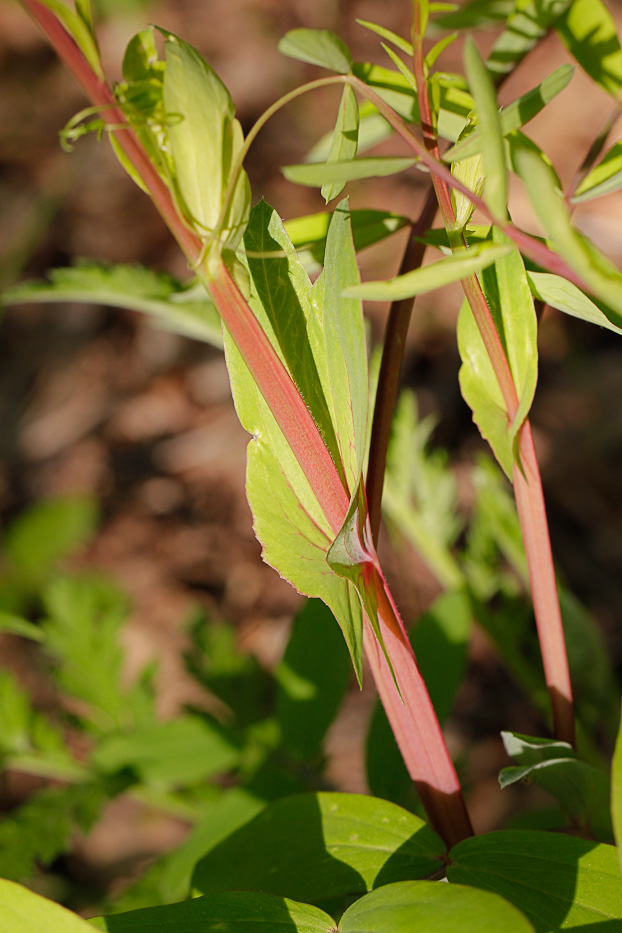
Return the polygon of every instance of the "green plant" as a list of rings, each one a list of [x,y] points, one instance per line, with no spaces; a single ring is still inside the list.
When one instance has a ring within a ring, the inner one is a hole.
[[[395,69],[354,63],[346,46],[328,31],[296,30],[283,37],[281,52],[337,73],[300,87],[272,105],[244,139],[228,91],[196,49],[164,31],[165,61],[160,60],[153,29],[142,31],[127,46],[123,82],[111,90],[105,82],[88,2],[76,2],[75,12],[53,0],[22,0],[86,91],[92,106],[69,124],[62,137],[69,143],[90,130],[107,131],[123,166],[151,198],[174,234],[209,297],[126,270],[79,269],[43,286],[20,286],[5,295],[6,302],[38,297],[131,294],[133,306],[208,333],[215,308],[223,321],[224,345],[237,412],[249,434],[247,493],[266,559],[303,594],[323,599],[341,626],[358,678],[365,652],[393,734],[430,825],[392,802],[322,793],[278,800],[223,840],[205,847],[193,870],[192,888],[205,896],[189,902],[104,917],[103,929],[192,928],[246,930],[254,921],[293,930],[407,930],[415,924],[466,929],[553,930],[595,921],[613,929],[622,922],[619,866],[610,817],[609,783],[590,733],[599,714],[615,730],[617,699],[602,646],[581,609],[563,590],[567,651],[538,467],[528,417],[537,382],[537,322],[533,298],[619,332],[622,319],[622,274],[571,222],[571,204],[622,186],[616,145],[599,162],[608,134],[600,134],[571,190],[563,196],[552,164],[521,129],[572,77],[565,66],[500,112],[494,88],[552,27],[557,30],[580,66],[610,95],[617,97],[622,86],[622,54],[611,16],[599,0],[513,5],[486,64],[469,37],[464,50],[465,77],[432,70],[451,36],[423,52],[432,14],[445,26],[474,27],[493,5],[474,3],[454,13],[445,4],[414,1],[410,41],[373,24]],[[439,461],[426,456],[421,425],[403,402],[389,462],[388,516],[412,540],[447,591],[412,637],[421,663],[427,654],[452,675],[426,686],[376,554],[384,476],[405,331],[415,295],[460,280],[466,297],[458,321],[462,394],[514,490],[516,511],[490,466],[481,466],[476,514],[462,555],[456,555],[451,482]],[[530,830],[473,835],[461,788],[439,724],[458,682],[471,612],[492,635],[512,672],[538,704],[550,709],[554,740],[507,733],[504,745],[517,764],[501,773],[504,784],[528,777],[554,795],[571,825],[589,839]],[[303,93],[332,83],[344,88],[335,131],[321,149],[323,160],[284,168],[287,179],[320,188],[328,203],[352,180],[423,168],[431,174],[432,190],[416,221],[381,212],[351,212],[344,200],[330,214],[299,219],[287,228],[265,201],[253,207],[243,164],[255,136],[274,112]],[[379,240],[407,224],[413,228],[400,274],[390,281],[359,283],[355,248]],[[369,392],[361,299],[392,301],[369,440]],[[507,207],[508,169],[521,178],[547,240],[529,235],[510,220]],[[536,661],[529,653],[525,616],[506,570],[495,566],[499,551],[531,591],[548,699]],[[410,157],[357,157],[372,127],[374,141],[396,133],[411,151]],[[587,650],[593,663],[578,707],[579,753],[575,751],[575,716],[569,667],[585,672]],[[378,718],[369,759],[381,765],[387,728]],[[619,831],[619,744],[614,760],[613,831]],[[312,284],[297,254],[302,247],[323,269]],[[433,244],[445,257],[422,268],[423,250]],[[513,625],[487,604],[495,595]],[[404,796],[403,781],[383,791],[389,796]],[[382,788],[383,767],[377,767],[372,783]],[[444,228],[431,228],[438,206]],[[470,224],[476,207],[486,224]],[[441,156],[439,136],[453,144]]]

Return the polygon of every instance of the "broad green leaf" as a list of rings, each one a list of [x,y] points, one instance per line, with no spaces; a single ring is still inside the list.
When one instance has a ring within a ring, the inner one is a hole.
[[[462,885],[423,881],[406,881],[385,885],[367,894],[346,910],[339,923],[339,933],[412,933],[417,930],[439,933],[454,933],[458,929],[463,933],[499,933],[504,930],[513,933],[533,933],[533,926],[519,910],[499,896]]]
[[[332,31],[301,28],[289,31],[279,42],[278,49],[283,54],[301,61],[315,65],[342,74],[349,74],[352,70],[352,58],[346,45]]]
[[[586,73],[606,92],[617,98],[622,88],[622,53],[614,19],[602,0],[573,0],[555,22],[555,28],[570,52]]]
[[[316,271],[324,265],[327,232],[333,212],[326,211],[285,221],[285,228],[299,254],[300,259],[308,272]],[[384,211],[360,209],[351,211],[351,223],[354,246],[356,252],[385,239],[409,224],[409,220],[403,216]]]
[[[513,154],[516,168],[526,186],[534,210],[553,246],[581,278],[596,297],[602,299],[611,310],[610,320],[618,326],[622,325],[622,275],[608,259],[590,241],[575,230],[571,223],[570,213],[557,187],[555,174],[539,155],[527,149],[519,149]]]
[[[281,727],[284,743],[289,753],[302,760],[308,759],[319,752],[325,733],[336,715],[350,680],[351,667],[347,649],[330,610],[319,600],[309,600],[294,621],[293,629],[283,657],[274,673],[277,681],[276,714]]]
[[[370,149],[391,136],[394,132],[391,126],[369,101],[361,100],[359,105],[358,146],[357,152],[361,153]],[[307,154],[306,161],[312,163],[321,163],[327,160],[333,140],[333,130],[326,133],[318,140]]]
[[[553,274],[527,271],[527,276],[532,293],[534,297],[557,309],[577,318],[610,330],[618,334],[622,334],[622,329],[611,322],[594,302],[589,299],[582,291],[562,277]]]
[[[40,627],[19,616],[0,610],[0,631],[16,635],[32,640],[40,642],[45,640],[45,636]]]
[[[222,727],[205,719],[186,715],[168,721],[143,726],[131,732],[110,735],[103,738],[94,749],[91,760],[94,766],[103,773],[112,774],[128,769],[133,771],[141,782],[170,785],[191,784],[229,771],[240,762],[240,750]]]
[[[350,181],[376,177],[384,177],[401,172],[413,166],[417,160],[413,158],[401,157],[385,157],[377,156],[330,163],[306,163],[286,166],[282,168],[283,175],[291,182],[311,187],[322,187],[332,185],[344,184]]]
[[[348,162],[354,159],[356,155],[358,143],[359,113],[356,96],[350,85],[345,85],[343,91],[331,145],[327,160],[328,164]],[[321,193],[327,203],[339,195],[343,189],[345,183],[322,185]]]
[[[513,2],[503,32],[496,40],[487,62],[487,68],[497,81],[503,76],[512,72],[537,43],[542,39],[558,17],[572,0],[521,0],[521,2]]]
[[[98,518],[97,505],[93,499],[81,496],[68,496],[41,502],[16,519],[7,531],[4,541],[4,548],[22,587],[35,589],[43,585],[61,560],[72,555],[87,543],[95,531]]]
[[[444,847],[442,841],[423,821],[390,803],[370,797],[353,794],[319,793],[299,795],[279,800],[265,808],[259,815],[208,853],[196,866],[192,886],[201,893],[211,894],[230,889],[259,890],[310,902],[353,894],[361,894],[375,887],[395,881],[427,876],[441,868]]]
[[[403,52],[411,57],[413,54],[413,45],[405,39],[388,29],[372,22],[360,19],[355,19],[358,24],[371,31],[390,42]]]
[[[243,145],[243,136],[240,124],[234,117],[234,107],[227,89],[213,70],[193,47],[169,33],[166,33],[166,64],[163,93],[164,105],[169,116],[168,137],[175,174],[175,182],[189,220],[202,238],[217,234],[218,248],[234,251],[242,238],[250,207],[250,189],[246,173],[241,170],[228,206],[224,205],[227,189],[232,179],[232,172]],[[216,229],[222,220],[222,229]]]
[[[622,874],[622,724],[619,729],[612,764],[612,774],[611,783],[612,787],[611,796],[611,808],[613,828],[617,847],[620,871]]]
[[[346,386],[339,381],[352,365],[345,355],[354,350],[358,367],[363,365],[363,321],[350,300],[339,298],[347,269],[354,273],[356,266],[353,249],[344,231],[345,215],[340,207],[331,246],[331,230],[326,253],[341,249],[326,261],[331,270],[315,288],[312,301],[311,282],[304,271],[276,213],[263,202],[254,209],[245,239],[251,288],[250,306],[298,387],[339,469],[352,478],[365,448],[355,449],[355,435],[337,436],[344,425],[360,432],[368,398],[353,394],[355,386],[364,384],[364,372],[352,373],[351,386],[347,388],[348,411],[340,411],[335,422],[331,414],[344,403]],[[233,342],[225,334],[225,347],[235,404],[241,423],[253,437],[248,449],[247,472],[247,494],[255,520],[255,531],[263,547],[263,558],[303,594],[323,598],[341,625],[359,678],[362,664],[362,616],[358,597],[350,584],[334,576],[326,562],[326,555],[334,536],[307,480]],[[323,308],[320,303],[323,295],[337,300]],[[328,360],[327,333],[334,336]]]
[[[573,194],[570,202],[578,203],[611,193],[622,188],[622,141],[617,141],[595,168],[590,171],[583,179]]]
[[[0,928],[9,933],[48,933],[92,933],[92,926],[85,920],[56,903],[46,899],[26,888],[11,881],[0,879]]]
[[[485,65],[472,38],[468,37],[464,49],[464,63],[469,86],[475,100],[481,143],[481,152],[485,176],[484,189],[484,196],[491,213],[498,219],[504,219],[507,215],[507,172],[501,124],[495,91]]]
[[[140,266],[119,265],[110,267],[84,262],[72,268],[54,269],[48,272],[49,282],[25,282],[4,292],[0,299],[5,305],[40,302],[87,302],[144,312],[158,325],[184,335],[202,340],[216,346],[222,346],[220,317],[202,285],[185,286],[171,277]]]
[[[466,670],[472,611],[470,600],[463,590],[441,594],[410,630],[409,635],[417,661],[441,726],[453,708],[456,696]],[[413,786],[381,703],[377,701],[370,725],[366,747],[366,775],[370,789],[373,794],[404,805],[412,791]]]
[[[583,834],[590,834],[603,841],[612,841],[612,828],[609,810],[611,791],[608,775],[590,764],[579,760],[570,744],[511,733],[503,732],[502,736],[507,753],[517,762],[516,766],[503,768],[498,778],[502,789],[518,781],[534,782],[558,800],[562,810],[572,826],[580,828]]]
[[[506,243],[493,244],[485,242],[475,246],[386,281],[365,282],[355,286],[351,286],[344,290],[345,295],[376,301],[390,301],[413,297],[467,277],[507,255],[513,250],[512,246]]]
[[[561,66],[534,88],[501,109],[500,114],[500,128],[502,136],[506,136],[511,132],[520,128],[531,120],[543,109],[545,105],[564,89],[572,79],[574,67],[567,64]],[[477,127],[469,136],[452,147],[443,157],[447,161],[456,161],[476,155],[481,149],[481,130]]]
[[[101,79],[105,78],[102,67],[96,40],[91,29],[81,14],[67,6],[62,0],[40,0],[41,5],[50,10],[56,17],[73,39],[95,73]],[[83,10],[85,0],[79,0],[83,5]]]
[[[622,889],[615,847],[564,835],[534,831],[501,831],[478,836],[459,843],[451,851],[447,874],[450,882],[469,885],[495,892],[514,904],[531,920],[537,933],[548,933],[562,929],[587,929],[590,924],[602,924],[604,929],[614,930],[622,919]]]
[[[98,918],[91,923],[97,928],[112,933],[153,933],[156,929],[161,933],[238,933],[332,933],[335,929],[334,921],[328,914],[316,907],[269,894],[241,891],[237,891],[195,898],[181,903],[142,909]]]
[[[458,324],[458,345],[461,358],[460,385],[463,396],[473,411],[473,416],[483,437],[490,443],[494,453],[510,479],[513,471],[515,439],[527,415],[533,399],[537,378],[537,322],[522,260],[517,250],[513,251],[482,273],[482,286],[509,364],[519,403],[517,411],[511,422],[501,390],[472,312],[466,300],[461,308]],[[493,227],[493,239],[497,242],[507,242],[505,236]]]

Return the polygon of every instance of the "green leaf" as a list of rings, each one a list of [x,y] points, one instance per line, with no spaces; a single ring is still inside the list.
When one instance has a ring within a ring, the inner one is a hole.
[[[45,636],[40,627],[19,616],[0,610],[0,631],[20,636],[31,640],[40,642],[45,640]]]
[[[320,600],[309,600],[295,619],[293,629],[282,660],[273,672],[277,681],[276,712],[288,752],[301,760],[309,759],[318,753],[327,730],[336,715],[349,683],[351,667],[347,649],[330,610]]]
[[[294,246],[299,252],[299,256],[308,272],[315,271],[324,265],[326,238],[332,212],[326,211],[285,221],[285,228]],[[409,224],[409,220],[403,216],[384,211],[360,209],[351,211],[351,222],[354,247],[356,252],[385,239]]]
[[[428,73],[429,72],[445,49],[449,47],[458,37],[458,33],[454,32],[440,39],[429,51],[426,55],[424,61],[424,66]]]
[[[250,306],[291,375],[322,434],[337,467],[350,480],[359,471],[366,440],[365,424],[367,401],[364,330],[360,306],[340,296],[348,275],[357,275],[355,254],[347,233],[347,212],[339,207],[329,231],[325,272],[311,293],[311,282],[303,269],[276,213],[262,201],[253,211],[245,239],[251,288]],[[359,678],[362,660],[362,616],[358,597],[349,584],[331,574],[325,559],[334,534],[315,497],[307,479],[231,339],[226,334],[225,347],[235,404],[241,423],[254,438],[249,445],[247,467],[247,494],[255,519],[255,531],[263,546],[263,558],[304,595],[319,596],[329,606],[343,630]]]
[[[91,29],[83,16],[86,0],[79,0],[82,6],[77,12],[68,7],[60,0],[40,0],[40,4],[50,10],[56,17],[73,39],[91,67],[97,76],[103,80],[104,76],[96,40]]]
[[[561,66],[534,88],[524,94],[519,98],[504,106],[500,113],[500,129],[503,137],[520,128],[534,118],[544,107],[551,100],[565,88],[571,80],[574,70],[573,66],[567,64]],[[451,162],[471,157],[479,153],[481,149],[481,130],[477,127],[470,135],[456,144],[443,155],[444,160]]]
[[[63,907],[13,882],[0,879],[0,927],[9,933],[44,933],[87,933],[93,929],[89,923]]]
[[[23,805],[5,816],[0,826],[0,877],[16,880],[25,880],[31,878],[36,870],[37,864],[48,865],[61,854],[70,851],[76,829],[80,827],[84,832],[88,832],[98,817],[107,797],[100,784],[90,783],[59,789],[45,790],[34,795]]]
[[[114,734],[103,738],[94,749],[91,760],[94,766],[104,773],[111,774],[130,768],[141,782],[171,785],[188,785],[230,771],[240,761],[240,750],[221,727],[202,718],[185,715],[166,722],[149,724],[126,734]]]
[[[622,140],[615,143],[595,168],[590,171],[583,179],[573,194],[571,202],[575,204],[611,193],[622,188]]]
[[[517,766],[505,768],[500,772],[499,779],[502,789],[518,781],[534,782],[558,800],[562,810],[573,827],[578,827],[583,834],[590,834],[603,841],[612,841],[612,829],[609,811],[611,790],[608,775],[590,764],[578,760],[574,751],[568,743],[530,737],[515,733],[503,732],[502,736],[507,753],[517,762]]]
[[[496,40],[487,62],[487,67],[497,80],[513,71],[523,59],[545,35],[558,17],[572,0],[521,0],[521,2],[513,2],[503,19],[507,19],[503,32]],[[496,2],[492,0],[491,9],[496,9]],[[501,0],[499,9],[501,11],[503,0]],[[478,6],[478,0],[475,1],[474,7]]]
[[[450,882],[469,885],[495,892],[514,904],[531,920],[537,933],[541,933],[601,923],[613,930],[622,919],[622,891],[615,847],[553,833],[533,831],[499,831],[464,840],[451,850],[447,874]]]
[[[303,28],[288,31],[279,42],[278,49],[283,54],[301,61],[315,65],[344,75],[351,73],[353,63],[351,55],[345,43],[329,30],[319,30]]]
[[[553,246],[583,280],[590,291],[603,300],[611,309],[611,315],[607,314],[612,323],[622,327],[622,275],[608,259],[590,241],[575,230],[571,223],[570,213],[558,189],[554,172],[538,154],[528,149],[518,149],[514,154],[514,163],[519,174],[525,184],[534,210]]]
[[[229,93],[217,75],[193,47],[169,33],[166,33],[166,65],[163,94],[166,113],[177,117],[168,121],[168,139],[175,172],[176,185],[189,219],[200,237],[216,235],[218,249],[235,250],[242,237],[247,223],[250,206],[250,188],[245,171],[240,171],[228,207],[224,203],[235,164],[243,145],[243,134],[240,124],[234,117],[234,107]]]
[[[470,89],[474,97],[481,139],[481,151],[485,176],[484,196],[491,213],[498,219],[505,219],[507,215],[507,172],[501,124],[495,90],[485,65],[472,38],[468,37],[465,43],[464,52],[465,69]]]
[[[509,364],[519,403],[517,412],[511,423],[501,390],[469,304],[464,302],[460,312],[458,324],[458,345],[461,358],[460,385],[463,396],[473,411],[473,416],[483,437],[490,443],[494,453],[510,479],[512,475],[514,459],[513,447],[516,436],[527,415],[533,399],[537,378],[537,322],[522,260],[516,249],[482,273],[482,286]],[[496,242],[508,242],[503,234],[493,227],[493,237]]]
[[[555,28],[570,52],[586,73],[606,92],[617,98],[622,88],[622,53],[614,19],[602,0],[573,0],[555,22]]]
[[[196,866],[192,885],[200,892],[211,894],[230,889],[260,890],[310,902],[364,892],[386,883],[429,875],[441,867],[444,848],[441,840],[423,821],[390,803],[366,796],[352,794],[319,793],[300,795],[279,800],[265,808],[259,815],[208,853]]]
[[[458,8],[439,17],[435,20],[435,24],[443,29],[473,29],[477,27],[497,24],[501,21],[505,21],[513,12],[516,6],[516,0],[469,0]]]
[[[618,732],[612,764],[612,771],[611,784],[612,788],[611,797],[611,810],[613,827],[617,848],[620,871],[622,874],[622,724]]]
[[[86,544],[96,529],[98,518],[97,503],[91,498],[80,496],[66,496],[42,502],[31,508],[13,522],[6,534],[4,548],[16,574],[20,585],[33,590],[44,584],[61,560],[72,555]]]
[[[143,707],[142,703],[135,708],[132,702],[132,692],[123,692],[120,688],[123,655],[119,640],[119,632],[128,612],[128,598],[113,585],[101,580],[85,578],[58,578],[43,593],[43,603],[48,616],[43,623],[47,649],[56,659],[54,676],[61,689],[88,703],[88,726],[99,733],[134,725],[136,715]]]
[[[201,284],[186,286],[166,274],[156,273],[142,266],[117,265],[112,266],[83,262],[72,268],[53,269],[48,272],[49,282],[25,282],[5,291],[0,300],[5,304],[44,302],[86,302],[139,311],[148,314],[158,325],[187,336],[202,340],[218,347],[222,345],[220,317]]]
[[[327,160],[328,164],[348,162],[354,159],[356,155],[358,143],[359,114],[358,105],[355,93],[349,85],[345,85],[343,91],[331,145]],[[327,203],[339,195],[343,189],[345,183],[324,185],[320,191]]]
[[[344,295],[375,301],[392,301],[413,297],[467,277],[509,254],[513,249],[509,243],[492,244],[487,241],[467,249],[387,281],[365,282],[355,286],[351,286],[344,290]]]
[[[376,177],[384,177],[404,171],[414,165],[417,160],[413,158],[401,157],[384,157],[378,156],[331,163],[306,163],[286,166],[282,168],[283,175],[291,182],[311,187],[322,187],[334,184],[344,184],[350,181]]]
[[[184,902],[163,906],[147,908],[98,918],[92,922],[94,926],[109,933],[151,933],[156,929],[162,933],[237,933],[316,933],[330,933],[335,930],[334,921],[329,915],[316,907],[268,894],[243,891],[235,891],[210,896],[200,897]]]
[[[454,933],[459,928],[462,933],[498,933],[505,930],[514,933],[533,933],[533,927],[522,913],[499,896],[464,886],[426,881],[406,881],[385,885],[367,894],[346,910],[339,923],[339,933],[412,933],[417,930],[439,933]]]
[[[403,52],[411,57],[413,54],[413,45],[405,39],[388,29],[372,22],[360,19],[355,19],[358,24],[380,36],[390,42]]]
[[[532,293],[534,297],[557,309],[562,311],[569,315],[610,330],[622,335],[622,329],[611,322],[594,302],[589,299],[582,291],[562,277],[549,273],[543,273],[527,271],[527,276]]]

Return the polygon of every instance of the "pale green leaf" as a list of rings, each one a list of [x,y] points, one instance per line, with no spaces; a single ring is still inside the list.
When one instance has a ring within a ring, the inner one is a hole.
[[[497,25],[500,21],[504,21],[512,14],[516,7],[516,0],[467,0],[467,2],[439,17],[435,20],[435,24],[443,29],[473,29],[480,26]],[[435,5],[431,3],[431,9]]]
[[[213,70],[193,47],[169,33],[166,33],[166,66],[163,92],[164,106],[169,117],[168,138],[178,192],[189,220],[202,238],[216,234],[220,248],[234,251],[241,239],[247,222],[250,205],[250,189],[246,173],[241,171],[228,206],[225,211],[225,197],[235,164],[243,145],[243,134],[239,123],[234,116],[234,107],[227,89]]]
[[[498,260],[512,251],[513,247],[506,243],[492,244],[487,241],[470,248],[386,281],[366,282],[346,288],[343,294],[373,301],[388,301],[399,300],[430,291],[447,284],[466,278]]]
[[[496,95],[490,76],[473,40],[469,37],[465,43],[464,54],[465,69],[470,89],[474,97],[481,140],[481,151],[485,178],[484,187],[484,197],[493,216],[503,220],[507,215],[507,172],[501,123]]]
[[[334,576],[326,562],[326,555],[333,538],[332,530],[316,499],[308,480],[286,441],[243,360],[230,338],[225,334],[225,348],[235,404],[241,423],[253,437],[248,449],[247,472],[247,494],[254,517],[256,534],[262,544],[264,559],[303,594],[323,598],[342,627],[359,678],[362,664],[362,617],[359,599],[350,584]],[[326,339],[311,301],[311,283],[301,264],[277,214],[263,202],[254,209],[245,239],[251,288],[250,304],[263,329],[297,385],[336,463],[340,465],[342,440],[337,437],[328,400],[333,391],[326,353]],[[352,450],[348,459],[358,460],[360,452]],[[325,318],[332,309],[321,309]],[[352,260],[346,257],[346,267],[352,266]]]
[[[520,254],[515,249],[482,274],[482,286],[509,364],[519,403],[516,414],[511,422],[502,392],[472,312],[467,302],[463,303],[458,320],[458,345],[462,363],[459,377],[462,394],[472,410],[474,419],[482,435],[489,443],[508,477],[512,478],[514,458],[513,449],[514,441],[531,405],[537,379],[537,325],[533,303]],[[493,238],[498,243],[507,243],[507,238],[493,227]]]
[[[0,927],[8,933],[81,933],[87,933],[93,929],[89,923],[61,906],[13,882],[0,879]]]
[[[572,203],[576,203],[605,195],[622,188],[622,140],[615,143],[596,167],[591,170],[583,179],[575,191],[571,199]]]
[[[622,724],[619,729],[612,764],[612,774],[611,783],[612,787],[611,806],[612,820],[615,838],[617,845],[618,856],[620,871],[622,874]]]
[[[74,267],[53,269],[48,272],[49,282],[25,282],[5,291],[0,299],[5,305],[41,302],[69,302],[92,303],[138,311],[148,314],[152,320],[160,326],[180,334],[204,341],[218,347],[222,345],[220,316],[201,284],[184,285],[167,275],[154,272],[144,267],[123,265],[109,266],[85,262]]]
[[[513,157],[516,168],[526,186],[534,210],[553,246],[568,264],[582,279],[593,294],[604,301],[612,314],[606,313],[613,324],[622,325],[622,275],[608,259],[585,237],[578,233],[572,225],[569,210],[557,186],[556,176],[540,155],[526,148],[518,148]]]
[[[403,52],[412,57],[413,53],[413,48],[412,44],[392,31],[384,27],[366,20],[356,19],[357,23],[390,42]]]
[[[333,212],[326,211],[285,221],[285,228],[294,245],[299,252],[299,257],[308,272],[316,271],[324,265],[327,232]],[[351,211],[351,224],[355,251],[359,251],[392,235],[409,224],[409,220],[402,216],[384,211],[362,209]]]
[[[457,39],[459,33],[455,32],[448,35],[439,40],[430,50],[425,57],[424,64],[427,71],[431,70],[434,65],[442,53]]]
[[[504,30],[496,40],[487,62],[487,68],[497,81],[503,76],[512,72],[523,59],[545,35],[560,14],[572,0],[523,0],[519,3],[512,1]],[[495,8],[497,0],[492,0],[491,8]],[[477,0],[473,7],[479,5]]]
[[[461,885],[424,881],[405,881],[384,885],[361,898],[346,910],[339,923],[339,933],[412,933],[417,930],[439,933],[454,933],[458,929],[463,933],[498,933],[504,931],[515,933],[533,933],[533,927],[527,918],[515,907],[497,895]]]
[[[523,126],[541,111],[543,107],[567,86],[572,77],[574,68],[567,64],[561,66],[534,88],[504,107],[500,113],[500,122],[501,132],[504,137]],[[480,152],[481,148],[481,131],[477,126],[469,136],[452,147],[443,157],[447,161],[454,161],[468,158]]]
[[[617,98],[622,88],[622,52],[614,20],[606,5],[600,0],[574,0],[555,22],[555,28],[572,55],[588,75],[606,92]]]
[[[615,847],[556,833],[512,830],[489,833],[460,842],[451,850],[447,873],[450,882],[466,884],[495,892],[514,904],[531,920],[537,933],[548,933],[568,928],[587,929],[590,924],[602,924],[603,929],[615,930],[622,921],[622,887]]]
[[[590,300],[582,291],[562,277],[553,274],[527,271],[527,276],[532,293],[534,297],[557,309],[577,318],[610,330],[618,334],[622,334],[622,328],[617,326],[610,321],[595,303]]]
[[[307,163],[282,167],[283,174],[289,181],[311,187],[321,187],[333,184],[344,184],[350,181],[376,177],[384,177],[404,171],[414,165],[417,160],[413,158],[403,157],[368,157],[333,163]]]
[[[386,53],[391,59],[399,71],[414,91],[417,92],[417,83],[413,72],[409,69],[396,52],[384,43],[381,43],[382,47]]]
[[[76,11],[82,19],[89,30],[93,33],[93,19],[90,0],[75,0]]]
[[[319,30],[302,28],[289,31],[280,41],[278,47],[281,53],[290,57],[342,74],[349,74],[352,70],[352,58],[346,44],[329,30]]]
[[[345,85],[343,91],[336,123],[328,156],[326,160],[328,164],[352,161],[356,156],[358,143],[359,115],[358,103],[354,92],[350,85]],[[321,193],[327,203],[339,195],[343,189],[345,182],[322,186]]]
[[[268,806],[256,817],[213,849],[196,865],[192,888],[202,893],[210,894],[232,889],[259,890],[310,902],[352,894],[361,894],[380,884],[415,878],[423,878],[441,868],[444,845],[432,829],[417,817],[386,801],[356,794],[314,793],[283,798]]]

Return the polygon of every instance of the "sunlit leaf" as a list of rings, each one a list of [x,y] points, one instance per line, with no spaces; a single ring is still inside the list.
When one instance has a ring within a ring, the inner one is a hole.
[[[583,179],[573,194],[571,199],[572,203],[578,203],[611,193],[622,188],[622,141],[618,141],[606,154],[596,167],[591,170]]]
[[[281,53],[295,59],[327,69],[342,74],[349,74],[352,69],[352,58],[346,44],[329,30],[321,30],[300,28],[289,31],[280,41],[278,48]]]
[[[307,163],[282,167],[283,175],[290,181],[311,187],[321,187],[330,185],[344,184],[350,181],[374,177],[383,177],[401,172],[415,164],[416,159],[405,157],[379,157],[362,158],[334,163]]]
[[[615,847],[556,833],[532,831],[500,831],[478,836],[459,843],[451,850],[447,874],[450,882],[469,885],[495,892],[514,904],[531,920],[537,933],[543,933],[593,924],[614,930],[622,920],[622,887]]]
[[[470,88],[475,100],[480,136],[481,151],[484,171],[484,197],[491,212],[498,220],[507,217],[507,172],[501,124],[496,96],[490,77],[473,40],[469,37],[465,43],[464,54],[465,69]]]
[[[618,733],[612,764],[612,777],[611,781],[612,787],[611,806],[612,820],[615,838],[617,845],[618,856],[620,871],[622,874],[622,724]]]
[[[87,8],[86,0],[80,0],[82,7],[79,11],[72,9],[60,0],[39,0],[40,4],[48,9],[54,14],[76,43],[78,47],[97,76],[103,80],[104,76],[96,40],[84,14]]]
[[[324,261],[327,233],[332,213],[326,211],[285,221],[285,228],[299,254],[300,258],[308,272],[317,270],[324,265]],[[351,211],[351,224],[355,251],[359,251],[392,235],[408,224],[409,220],[402,216],[385,211],[360,209]]]
[[[387,281],[367,282],[344,289],[344,294],[374,301],[393,301],[415,296],[467,277],[500,259],[512,250],[512,246],[505,244],[493,244],[485,242]]]
[[[521,0],[521,2],[513,2],[504,29],[496,41],[487,61],[487,67],[497,80],[513,71],[524,58],[545,35],[560,14],[572,0]],[[495,0],[490,7],[495,9]]]
[[[600,0],[573,0],[555,22],[555,28],[573,56],[586,73],[606,92],[617,98],[622,88],[622,52],[614,20],[606,5]]]
[[[562,277],[553,274],[527,271],[527,276],[532,293],[534,297],[557,309],[575,317],[622,335],[622,329],[611,322],[594,302],[589,299],[582,291]]]
[[[54,902],[46,899],[26,888],[11,881],[0,879],[0,927],[8,933],[40,933],[45,929],[45,933],[87,933],[93,929],[87,921]]]
[[[400,36],[388,29],[384,27],[374,23],[360,19],[355,19],[358,24],[366,28],[390,42],[403,52],[412,57],[413,53],[413,48],[412,44]]]
[[[356,157],[358,142],[359,112],[356,96],[352,88],[347,84],[344,88],[330,148],[326,162],[329,164],[345,162],[349,162]],[[327,203],[339,195],[343,189],[345,182],[322,185],[321,193]]]
[[[518,933],[533,933],[533,927],[526,917],[512,905],[497,895],[460,885],[425,881],[406,881],[383,886],[362,897],[346,910],[339,923],[339,933],[411,933],[415,930],[454,933],[457,922],[462,933],[497,933],[502,930]]]

